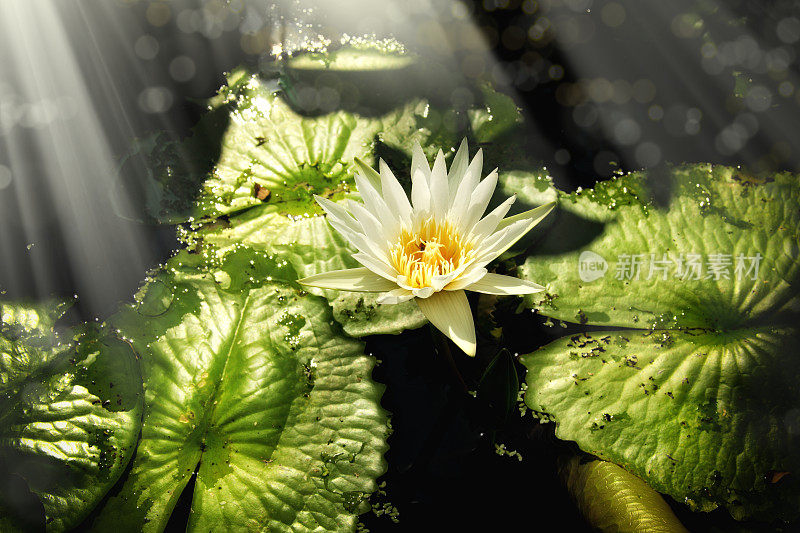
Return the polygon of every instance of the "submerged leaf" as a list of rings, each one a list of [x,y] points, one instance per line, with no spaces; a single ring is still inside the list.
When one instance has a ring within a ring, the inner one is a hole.
[[[65,305],[54,303],[35,305],[0,302],[0,461],[0,477],[10,486],[16,478],[16,489],[3,488],[0,494],[4,517],[3,525],[13,529],[32,527],[31,498],[26,502],[22,491],[28,489],[40,501],[45,513],[42,524],[49,531],[64,531],[78,524],[97,504],[118,479],[132,455],[141,424],[142,406],[142,382],[138,364],[130,347],[101,327],[87,326],[71,331],[56,331],[53,325],[63,312]]]
[[[662,497],[639,478],[611,462],[593,460],[585,463],[578,457],[574,457],[562,464],[559,470],[571,495],[576,502],[582,514],[593,527],[605,532],[633,533],[643,531],[654,533],[679,533],[687,531],[674,514]]]

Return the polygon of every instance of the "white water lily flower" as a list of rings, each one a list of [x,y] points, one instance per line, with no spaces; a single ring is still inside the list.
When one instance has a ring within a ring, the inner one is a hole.
[[[380,160],[380,174],[358,159],[357,188],[365,203],[350,202],[347,208],[318,196],[316,200],[327,214],[330,224],[359,251],[352,256],[364,267],[321,273],[298,281],[304,285],[328,289],[383,293],[377,303],[394,304],[415,299],[420,309],[433,325],[455,342],[467,354],[474,357],[476,349],[475,329],[465,290],[497,295],[523,295],[545,290],[540,285],[514,277],[488,273],[486,266],[522,237],[553,209],[554,202],[503,220],[516,197],[511,197],[482,218],[497,184],[497,169],[481,181],[482,157],[481,149],[469,163],[466,139],[460,146],[448,171],[441,149],[431,168],[419,144],[414,147],[411,172],[411,204],[400,184],[384,161]]]

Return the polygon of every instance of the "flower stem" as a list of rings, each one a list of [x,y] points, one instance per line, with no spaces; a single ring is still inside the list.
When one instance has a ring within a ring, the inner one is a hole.
[[[456,380],[465,394],[469,393],[468,387],[464,379],[455,362],[451,352],[448,338],[437,329],[431,325],[430,327],[432,336],[436,350],[440,353],[443,354]]]

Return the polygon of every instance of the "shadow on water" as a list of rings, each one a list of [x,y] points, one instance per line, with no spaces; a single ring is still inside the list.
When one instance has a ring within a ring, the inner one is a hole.
[[[369,512],[358,519],[371,531],[473,531],[497,529],[497,521],[504,517],[516,526],[520,524],[519,510],[535,508],[558,517],[561,529],[578,532],[590,530],[577,514],[558,478],[555,459],[558,454],[572,452],[573,445],[556,441],[552,425],[540,425],[513,413],[491,416],[499,413],[491,395],[480,385],[488,351],[479,351],[478,361],[454,352],[452,354],[467,386],[481,388],[476,397],[466,394],[443,355],[434,348],[429,328],[422,328],[395,338],[369,337],[366,349],[383,362],[374,371],[375,380],[387,385],[381,404],[392,413],[393,434],[389,437],[388,470],[377,482],[386,482],[386,496],[373,501],[378,505],[391,504],[399,510],[399,524]],[[497,454],[495,445],[502,444],[522,454],[524,460]],[[512,360],[516,373],[523,370]]]
[[[386,114],[416,98],[426,98],[433,107],[444,108],[453,107],[452,96],[454,90],[465,87],[475,99],[480,97],[476,87],[470,87],[461,74],[435,60],[425,59],[403,67],[391,69],[369,70],[302,69],[286,66],[280,82],[287,101],[295,112],[304,116],[317,117],[333,111],[343,111],[367,117],[378,117]]]
[[[45,532],[45,513],[43,505],[36,495],[30,489],[28,484],[22,476],[8,469],[8,465],[3,460],[0,464],[0,499],[3,503],[0,512],[3,516],[9,518],[9,522],[17,524],[26,531],[33,532]]]
[[[221,153],[223,136],[230,122],[230,106],[224,105],[206,112],[185,140],[171,141],[166,133],[155,133],[145,139],[138,141],[129,156],[125,157],[120,168],[117,194],[124,195],[130,208],[128,212],[117,212],[124,217],[154,223],[170,224],[188,217],[205,181],[217,163]]]

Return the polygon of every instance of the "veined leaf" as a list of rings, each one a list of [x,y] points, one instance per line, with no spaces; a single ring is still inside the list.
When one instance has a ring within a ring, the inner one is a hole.
[[[132,470],[120,493],[109,501],[93,527],[100,529],[117,527],[123,516],[129,530],[162,531],[182,491],[197,470],[188,531],[243,529],[278,531],[347,531],[355,528],[355,514],[364,510],[366,497],[375,489],[375,480],[385,469],[387,418],[378,403],[383,389],[369,379],[375,360],[363,354],[363,345],[341,334],[324,300],[306,293],[290,282],[295,275],[282,259],[242,247],[223,258],[213,258],[210,264],[197,254],[180,253],[143,290],[136,305],[125,308],[111,320],[130,340],[141,355],[145,384],[145,412],[142,436]]]
[[[142,383],[138,364],[130,347],[99,326],[88,326],[72,331],[54,331],[54,324],[67,306],[61,302],[34,306],[0,301],[0,473],[7,484],[13,475],[22,480],[40,501],[45,511],[44,522],[37,525],[51,531],[63,531],[77,525],[97,504],[118,479],[132,455],[141,424],[142,406]],[[4,511],[4,528],[28,529],[32,516],[18,516],[31,510],[16,508],[20,494],[6,494],[0,504]]]
[[[352,257],[354,250],[331,228],[313,198],[315,194],[335,200],[358,198],[354,184],[354,157],[375,163],[375,141],[380,132],[401,130],[410,135],[421,135],[413,118],[424,111],[425,103],[418,100],[380,118],[366,118],[344,112],[331,113],[320,117],[303,117],[297,114],[268,86],[255,76],[244,77],[233,82],[237,95],[226,98],[237,103],[231,114],[231,125],[223,138],[222,154],[212,176],[205,185],[199,214],[206,217],[229,215],[227,220],[205,224],[188,232],[185,238],[190,244],[200,242],[225,251],[240,244],[284,255],[300,276],[307,276],[331,270],[360,266]],[[368,321],[349,318],[341,322],[348,334],[398,333],[406,327],[419,327],[426,321],[413,301],[391,308],[373,305]],[[343,293],[314,289],[313,293],[324,295],[336,304],[336,317],[364,317],[359,299]],[[398,312],[408,319],[401,323],[395,321]]]
[[[586,333],[555,342],[523,358],[528,369],[526,402],[543,417],[555,420],[559,437],[575,441],[586,451],[624,466],[659,490],[704,511],[723,505],[737,518],[795,516],[800,506],[800,484],[794,475],[800,467],[800,409],[797,317],[800,270],[798,259],[800,181],[792,174],[779,174],[764,180],[731,168],[697,165],[678,167],[659,175],[633,174],[598,184],[594,189],[561,196],[561,210],[540,247],[545,253],[529,257],[521,268],[524,277],[546,285],[547,293],[530,301],[540,313],[556,318],[590,325],[648,329]],[[578,237],[563,238],[581,227]]]
[[[579,457],[574,457],[562,464],[559,469],[568,489],[582,513],[592,526],[604,532],[634,533],[645,531],[652,533],[679,533],[687,531],[661,496],[640,479],[612,462],[594,460],[583,463]]]

